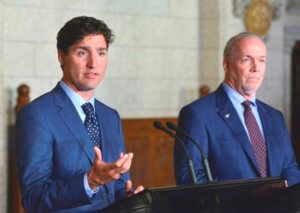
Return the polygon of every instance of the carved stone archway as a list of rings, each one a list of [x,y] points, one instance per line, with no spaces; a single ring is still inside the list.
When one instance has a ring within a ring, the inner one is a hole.
[[[297,41],[300,41],[300,26],[286,26],[284,30],[285,43],[284,56],[284,65],[283,69],[285,70],[285,74],[283,79],[285,87],[284,90],[284,98],[285,96],[284,105],[284,110],[283,112],[286,118],[286,120],[290,130],[291,116],[291,56],[293,48]]]

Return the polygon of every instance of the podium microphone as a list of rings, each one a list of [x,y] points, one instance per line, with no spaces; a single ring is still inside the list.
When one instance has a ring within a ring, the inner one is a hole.
[[[208,160],[205,156],[201,149],[201,148],[197,142],[190,136],[186,133],[178,128],[174,123],[168,121],[167,123],[166,121],[166,125],[168,128],[173,130],[185,137],[191,140],[192,143],[196,146],[200,153],[203,163],[205,170],[206,176],[208,183],[214,182],[213,181],[212,176]]]
[[[185,145],[181,140],[179,137],[178,137],[171,131],[164,126],[163,126],[161,122],[157,121],[154,121],[153,123],[154,127],[162,131],[172,137],[180,143],[184,149],[187,157],[187,161],[189,170],[193,183],[193,184],[197,184],[197,179],[195,173],[195,172],[191,158],[187,149]]]

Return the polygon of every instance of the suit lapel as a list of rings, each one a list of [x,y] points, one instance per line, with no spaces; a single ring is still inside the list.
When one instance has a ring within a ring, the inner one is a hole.
[[[101,148],[102,158],[106,163],[108,160],[108,144],[106,143],[106,139],[105,137],[103,125],[105,125],[105,121],[104,117],[105,115],[102,110],[102,106],[96,99],[95,101],[95,107],[96,115],[98,119],[100,131],[101,143]]]
[[[58,112],[61,118],[68,127],[71,133],[79,144],[88,157],[92,164],[95,156],[92,143],[90,140],[83,123],[80,118],[76,110],[71,101],[63,90],[58,84],[53,91],[56,105],[60,108],[59,112]]]
[[[254,167],[257,173],[258,176],[259,174],[259,169],[257,163],[255,159],[255,156],[247,134],[241,121],[236,111],[227,95],[222,86],[220,86],[217,91],[216,94],[217,108],[219,108],[219,114],[220,116],[229,128],[236,139],[241,145],[243,148],[250,161]]]

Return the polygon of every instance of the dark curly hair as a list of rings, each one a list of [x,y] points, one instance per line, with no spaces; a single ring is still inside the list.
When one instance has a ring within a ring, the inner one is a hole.
[[[62,27],[58,33],[56,38],[57,40],[57,49],[61,50],[66,54],[71,46],[80,41],[86,36],[89,35],[103,35],[105,39],[108,49],[109,45],[109,44],[113,42],[115,37],[114,34],[110,28],[101,20],[96,19],[96,18],[84,16],[80,16],[74,18],[70,20]]]

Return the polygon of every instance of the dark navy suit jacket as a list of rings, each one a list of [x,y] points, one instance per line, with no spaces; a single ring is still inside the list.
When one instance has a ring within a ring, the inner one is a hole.
[[[18,115],[17,124],[17,135],[16,146],[17,166],[22,193],[24,207],[30,212],[96,212],[117,200],[123,198],[125,194],[124,187],[126,181],[129,177],[129,174],[124,174],[121,179],[100,187],[98,192],[93,198],[89,198],[86,193],[83,184],[83,178],[86,172],[91,168],[95,156],[92,143],[82,122],[73,104],[61,87],[58,84],[52,91],[38,98],[22,109]],[[123,134],[120,119],[117,112],[96,100],[95,105],[96,114],[99,120],[102,143],[102,157],[105,162],[112,162],[118,159],[120,152],[124,152]]]
[[[255,158],[248,136],[240,119],[224,89],[221,85],[216,91],[184,107],[180,112],[178,124],[180,129],[186,132],[199,143],[204,153],[208,158],[214,179],[220,181],[238,179],[251,179],[260,177],[257,164]],[[268,176],[280,176],[287,180],[289,186],[300,182],[300,172],[298,164],[296,163],[288,132],[282,114],[277,110],[257,100],[256,103],[262,124],[267,147],[268,169]],[[174,150],[174,156],[176,184],[187,184],[191,183],[191,179],[187,169],[185,153],[179,143],[176,143]],[[191,155],[199,183],[204,183],[206,179],[204,170],[199,152],[194,145],[187,139],[182,139],[186,144]]]

